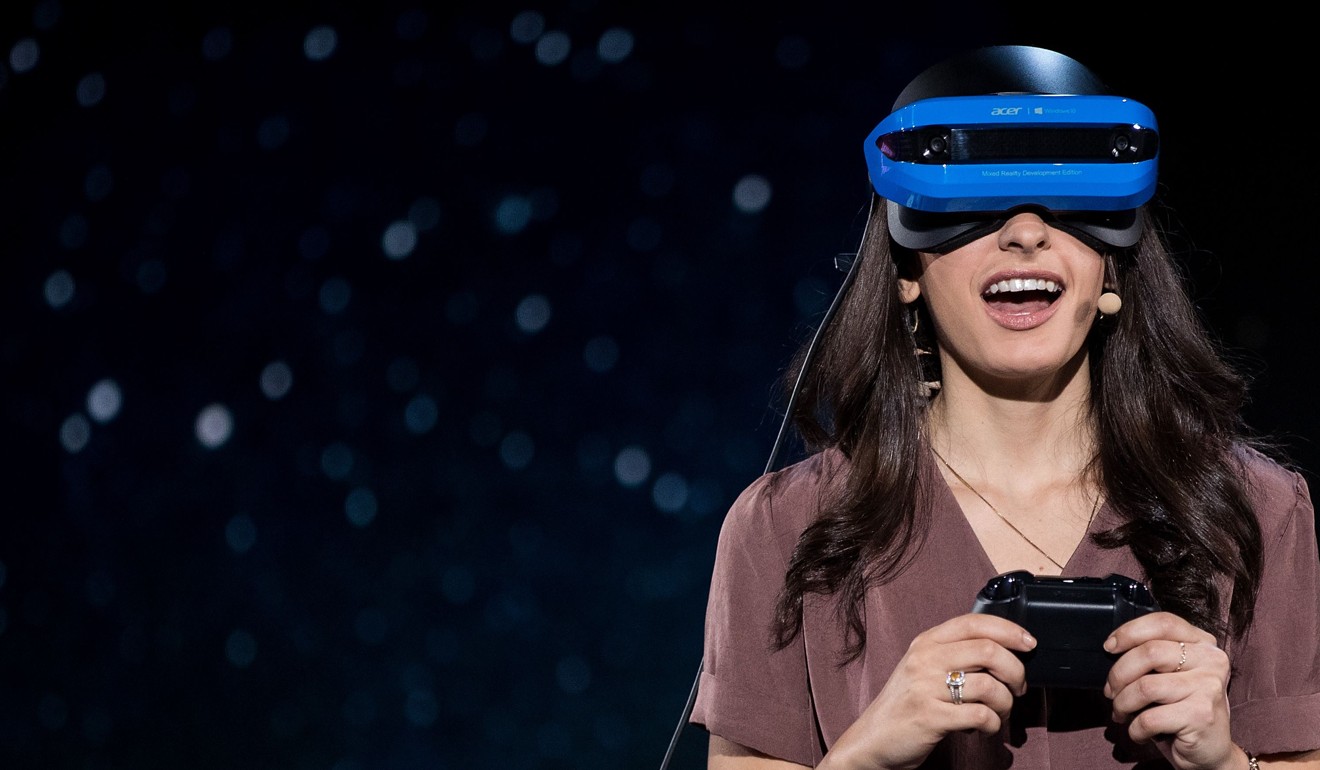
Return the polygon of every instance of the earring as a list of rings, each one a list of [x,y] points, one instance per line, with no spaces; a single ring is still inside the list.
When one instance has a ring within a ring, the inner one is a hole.
[[[906,322],[909,330],[917,343],[914,349],[920,366],[923,371],[927,369],[928,363],[922,363],[924,357],[933,356],[932,350],[922,347],[915,339],[917,333],[920,328],[921,314],[915,303],[911,303],[906,308]],[[918,382],[918,392],[925,398],[930,398],[940,390],[942,383],[937,379],[935,380]]]
[[[920,321],[920,315],[914,304],[908,304],[905,309],[907,325],[911,334],[915,335],[919,329]]]
[[[1120,310],[1122,306],[1122,301],[1120,296],[1116,293],[1112,291],[1104,291],[1097,300],[1097,309],[1102,315],[1109,316],[1116,315]]]

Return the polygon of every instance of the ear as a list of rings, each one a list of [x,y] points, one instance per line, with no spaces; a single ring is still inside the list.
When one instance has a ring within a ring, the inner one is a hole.
[[[900,277],[898,279],[898,287],[900,300],[905,304],[910,304],[916,301],[920,297],[921,289],[919,282],[916,280]]]

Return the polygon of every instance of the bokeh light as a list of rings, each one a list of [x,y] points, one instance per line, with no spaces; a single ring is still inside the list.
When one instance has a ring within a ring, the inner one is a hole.
[[[316,62],[323,61],[331,57],[338,45],[338,33],[333,27],[326,25],[318,25],[309,30],[303,42],[303,50],[306,57],[310,60]]]
[[[648,8],[588,2],[445,8],[416,3],[270,4],[249,11],[164,4],[143,15],[108,4],[21,0],[7,6],[0,84],[6,123],[4,362],[8,515],[0,517],[0,674],[7,685],[1,744],[14,767],[188,766],[363,769],[644,767],[659,762],[700,660],[703,612],[719,528],[731,502],[763,470],[783,406],[778,382],[843,280],[832,259],[856,249],[870,193],[859,145],[912,65],[969,38],[1021,32],[979,5],[952,8],[939,28],[815,9],[758,24],[731,6]],[[1179,258],[1199,281],[1198,308],[1255,367],[1252,423],[1302,437],[1318,431],[1303,409],[1306,355],[1281,355],[1283,340],[1312,326],[1297,280],[1248,307],[1246,272],[1261,244],[1228,240],[1240,221],[1273,221],[1244,190],[1278,190],[1279,164],[1240,164],[1230,179],[1194,159],[1220,152],[1182,131],[1161,172],[1184,218],[1203,216],[1191,195],[1234,201],[1235,216],[1200,219]],[[1266,98],[1296,50],[1273,27],[1240,57],[1141,57],[1129,46],[1098,49],[1174,125],[1192,125],[1245,65]],[[705,766],[704,736],[688,731],[672,768]],[[1306,154],[1289,159],[1288,178],[1308,178]],[[1300,466],[1315,465],[1310,442],[1298,440]]]
[[[217,449],[224,445],[231,437],[234,429],[234,422],[232,414],[228,407],[221,404],[212,404],[207,406],[198,413],[194,425],[194,431],[199,444],[208,449]]]

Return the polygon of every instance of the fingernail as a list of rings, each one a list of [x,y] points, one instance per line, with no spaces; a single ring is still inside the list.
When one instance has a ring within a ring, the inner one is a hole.
[[[1108,651],[1114,651],[1116,648],[1118,643],[1116,637],[1110,636],[1104,643],[1104,648]]]
[[[1022,636],[1025,644],[1030,648],[1034,647],[1036,644],[1036,640],[1030,633],[1024,632]]]

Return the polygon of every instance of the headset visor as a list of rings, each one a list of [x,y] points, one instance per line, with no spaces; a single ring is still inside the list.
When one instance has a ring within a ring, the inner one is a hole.
[[[1136,244],[1143,224],[1136,210],[1155,194],[1160,138],[1153,113],[1143,105],[1126,98],[1100,95],[995,94],[978,96],[933,97],[908,104],[888,115],[868,136],[864,149],[874,191],[889,201],[889,224],[897,243],[919,250],[948,250],[991,231],[1008,218],[1005,213],[1029,206],[1049,213],[1055,225],[1090,241],[1121,248]]]

